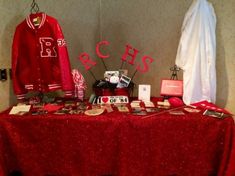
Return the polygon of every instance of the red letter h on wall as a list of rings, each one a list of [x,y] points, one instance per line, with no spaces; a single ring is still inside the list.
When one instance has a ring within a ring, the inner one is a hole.
[[[133,48],[129,45],[126,45],[126,50],[122,57],[122,61],[126,61],[128,56],[130,56],[132,59],[129,61],[128,62],[129,64],[134,65],[134,62],[136,58],[136,54],[137,55],[139,51],[137,49]],[[130,50],[133,50],[133,53],[130,53]]]

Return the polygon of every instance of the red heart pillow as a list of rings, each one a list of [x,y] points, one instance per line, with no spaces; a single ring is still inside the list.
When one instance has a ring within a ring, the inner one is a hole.
[[[179,98],[177,97],[172,97],[168,99],[169,102],[172,107],[179,107],[184,105],[183,101]]]

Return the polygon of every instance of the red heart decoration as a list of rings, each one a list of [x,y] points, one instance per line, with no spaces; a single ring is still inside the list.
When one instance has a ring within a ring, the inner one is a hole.
[[[102,97],[102,102],[107,103],[109,99],[108,97]]]

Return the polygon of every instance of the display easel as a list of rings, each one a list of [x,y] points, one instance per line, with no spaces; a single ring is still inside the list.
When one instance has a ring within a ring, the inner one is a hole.
[[[170,68],[171,73],[172,71],[171,78],[169,79],[174,80],[178,80],[178,78],[177,74],[180,70],[180,68],[175,65],[174,66]]]
[[[181,69],[175,65],[172,67],[170,67],[170,71],[172,72],[171,75],[170,80],[178,80],[178,74],[177,76],[178,73]],[[167,95],[164,95],[163,98],[165,100],[169,99],[171,96]],[[163,89],[163,87],[160,88]]]

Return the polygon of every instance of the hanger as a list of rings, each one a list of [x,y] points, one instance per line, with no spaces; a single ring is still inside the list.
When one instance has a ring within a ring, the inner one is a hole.
[[[33,0],[31,5],[31,9],[30,10],[31,14],[34,13],[38,13],[40,10],[38,5],[35,0]]]

